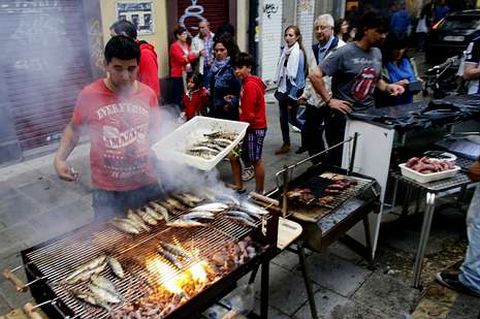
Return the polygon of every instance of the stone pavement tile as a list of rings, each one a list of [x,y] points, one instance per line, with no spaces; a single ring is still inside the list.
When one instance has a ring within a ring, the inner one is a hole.
[[[0,197],[3,201],[3,198],[16,195],[17,194],[18,194],[16,190],[12,187],[11,186],[9,182],[3,181],[5,182],[0,182]]]
[[[33,301],[33,297],[31,295],[29,291],[22,293],[17,293],[13,285],[9,282],[4,281],[0,283],[0,297],[4,299],[9,307],[12,309],[21,307],[28,302]]]
[[[34,242],[36,234],[33,226],[27,222],[23,222],[25,223],[20,223],[8,228],[4,229],[0,232],[0,243],[3,243],[0,246],[0,256],[9,255],[15,253],[31,246],[31,243]]]
[[[22,186],[36,181],[43,176],[42,172],[39,170],[34,170],[30,169],[26,166],[22,171],[12,176],[8,179],[2,179],[2,181],[6,181],[13,188],[17,189]]]
[[[302,277],[295,273],[287,270],[272,263],[270,265],[269,290],[269,305],[285,314],[291,316],[304,304],[307,299],[307,294]],[[256,277],[255,288],[256,298],[260,298],[260,273]],[[319,289],[319,286],[312,282],[312,288],[314,292]]]
[[[2,167],[0,169],[0,181],[5,181],[9,180],[13,178],[16,178],[23,173],[30,170],[28,166],[27,167],[26,162],[21,162],[23,163],[19,163]]]
[[[37,201],[41,204],[50,207],[57,206],[64,203],[71,202],[79,198],[79,195],[64,188],[60,186],[51,180],[47,178],[40,178],[35,181],[31,183],[22,186],[17,189],[31,197]]]
[[[390,311],[384,312],[377,309],[350,301],[348,303],[336,305],[332,310],[331,313],[319,317],[321,318],[336,319],[405,319],[409,318],[408,314],[406,313],[397,314]]]
[[[320,290],[316,292],[314,296],[317,312],[320,318],[328,317],[337,305],[343,305],[349,302],[352,303],[349,299],[342,296],[325,288],[321,288]],[[307,319],[311,318],[311,312],[308,300],[302,307],[301,309],[294,314],[293,318],[298,319]]]
[[[405,280],[401,278],[397,278],[391,275],[387,275],[376,271],[362,286],[354,295],[353,300],[357,303],[377,309],[385,313],[404,314],[409,313],[413,305],[418,299],[420,291],[410,286],[410,280]]]
[[[93,220],[93,210],[89,202],[83,199],[79,199],[75,201],[61,206],[55,207],[37,216],[31,220],[31,223],[37,232],[35,244],[41,243],[71,231],[88,223]]]
[[[2,197],[0,204],[0,220],[4,227],[9,227],[14,225],[25,221],[41,212],[41,210],[38,205],[35,201],[26,195],[22,193],[17,193],[12,196],[8,196]]]
[[[10,306],[8,304],[4,298],[0,296],[0,316],[1,316],[5,314],[11,310]]]
[[[352,250],[347,246],[338,241],[336,241],[328,247],[327,252],[331,254],[335,255],[350,262],[357,264],[365,259]]]
[[[295,270],[299,263],[299,259],[298,255],[292,252],[288,251],[285,250],[272,260],[272,262],[288,270]]]
[[[23,260],[22,262],[21,254],[18,252],[11,254],[0,258],[0,270],[7,269],[12,270],[12,269],[17,267],[23,265]],[[21,281],[26,282],[27,281],[25,272],[26,271],[22,268],[16,271],[15,270],[15,274]],[[6,280],[3,276],[0,276],[0,282],[2,282]]]
[[[268,316],[269,318],[280,319],[287,319],[291,317],[270,306],[269,307],[268,312]],[[260,310],[261,304],[260,299],[257,299],[256,297],[254,307],[254,312],[256,315],[260,315]]]
[[[330,254],[319,254],[315,253],[307,258],[307,265],[310,277],[314,282],[322,286],[330,289],[338,293],[343,296],[347,297],[354,293],[364,282],[372,272],[361,267]]]

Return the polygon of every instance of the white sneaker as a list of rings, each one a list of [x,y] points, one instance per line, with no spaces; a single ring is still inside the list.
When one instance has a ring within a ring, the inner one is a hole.
[[[293,125],[291,125],[293,132],[300,133],[301,133],[301,129],[300,129],[297,127]]]

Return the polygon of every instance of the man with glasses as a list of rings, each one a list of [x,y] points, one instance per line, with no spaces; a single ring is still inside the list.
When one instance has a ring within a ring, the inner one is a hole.
[[[199,65],[199,73],[203,75],[203,83],[205,87],[209,87],[210,77],[210,69],[214,58],[213,53],[213,38],[215,34],[210,31],[210,26],[209,22],[205,19],[199,23],[199,31],[197,35],[192,39],[192,50],[199,59],[198,61]]]
[[[310,156],[324,150],[323,135],[324,128],[323,125],[325,114],[324,102],[317,98],[309,80],[307,80],[304,93],[299,99],[299,104],[305,105],[305,123],[302,128],[301,137],[301,147],[295,152],[298,154],[308,151]],[[315,36],[318,42],[312,46],[312,50],[315,63],[311,57],[309,65],[315,68],[326,58],[328,54],[332,52],[338,47],[345,45],[345,43],[341,44],[338,39],[334,34],[334,18],[329,14],[324,14],[318,16],[314,23],[315,29]],[[328,78],[327,83],[328,88],[330,91],[330,81]]]

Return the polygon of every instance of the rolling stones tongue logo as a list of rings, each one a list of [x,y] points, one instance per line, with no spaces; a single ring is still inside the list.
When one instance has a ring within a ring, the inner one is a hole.
[[[361,101],[365,99],[369,94],[373,93],[373,90],[376,83],[376,73],[374,68],[370,67],[366,67],[355,77],[353,86],[352,87],[352,95],[356,100]]]

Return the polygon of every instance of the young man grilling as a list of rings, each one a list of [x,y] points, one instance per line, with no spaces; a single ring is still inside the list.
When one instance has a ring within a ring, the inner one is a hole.
[[[159,123],[154,119],[158,113],[158,101],[155,93],[151,88],[137,81],[137,76],[140,57],[140,46],[132,39],[126,36],[113,36],[106,45],[104,54],[107,77],[96,81],[84,88],[78,96],[71,120],[64,130],[54,161],[54,168],[60,178],[69,181],[78,180],[78,175],[67,162],[67,158],[77,144],[81,128],[86,128],[91,141],[90,160],[93,188],[93,204],[96,220],[106,220],[117,214],[123,214],[127,208],[137,208],[159,194],[159,186],[154,173],[150,150],[152,134],[152,123]]]

